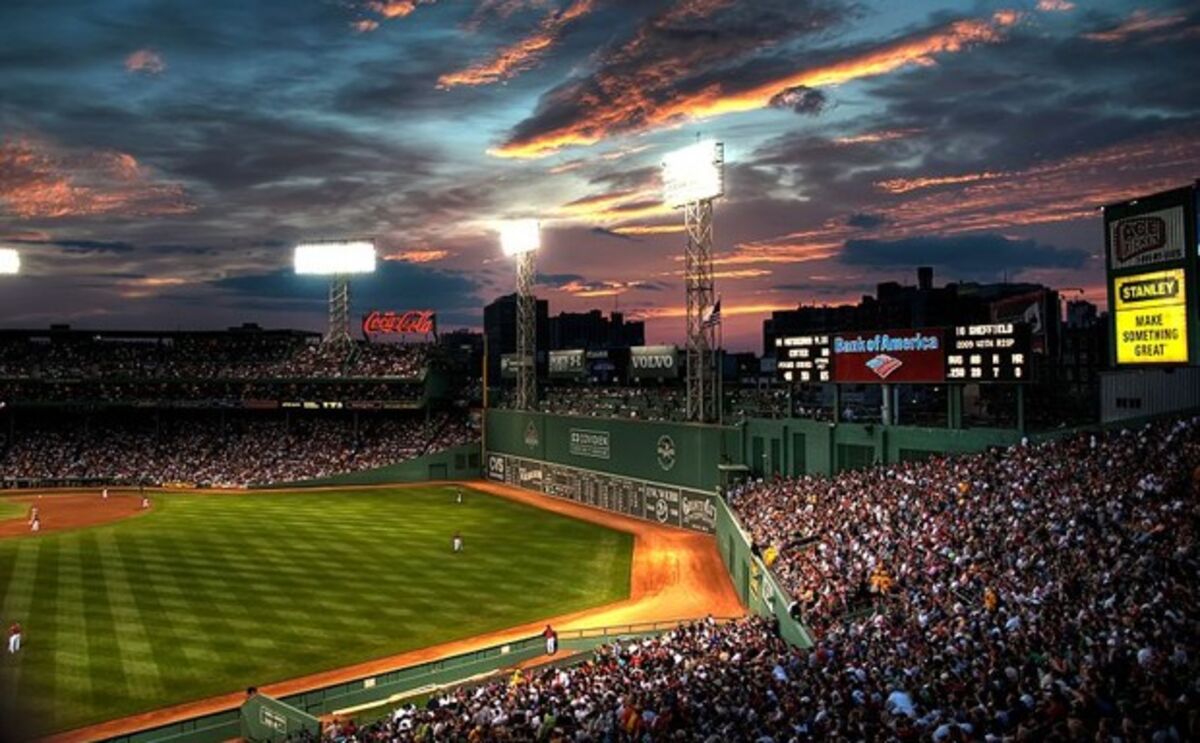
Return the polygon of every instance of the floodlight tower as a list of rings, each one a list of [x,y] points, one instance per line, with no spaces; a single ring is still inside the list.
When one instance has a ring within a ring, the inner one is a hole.
[[[533,293],[535,280],[535,255],[540,246],[540,226],[537,220],[531,219],[503,221],[499,226],[501,248],[505,255],[516,259],[517,279],[516,313],[517,347],[516,352],[518,368],[515,407],[519,410],[531,410],[536,407],[537,397],[536,372],[536,301]]]
[[[0,275],[14,275],[20,273],[20,255],[17,250],[9,248],[0,248]]]
[[[351,341],[350,330],[350,276],[354,274],[371,273],[375,271],[376,257],[374,242],[370,240],[332,240],[306,243],[296,246],[294,256],[295,272],[299,275],[325,275],[330,277],[329,300],[329,324],[323,343],[330,346],[349,345]]]
[[[716,344],[716,322],[710,320],[716,300],[713,275],[713,200],[724,195],[723,162],[723,143],[704,140],[666,155],[663,160],[664,201],[670,208],[683,208],[686,237],[684,274],[686,291],[686,420],[708,423],[717,420],[720,408],[718,379],[713,357]]]

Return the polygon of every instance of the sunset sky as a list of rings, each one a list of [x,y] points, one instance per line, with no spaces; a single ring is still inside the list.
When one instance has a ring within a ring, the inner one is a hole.
[[[319,329],[324,321],[324,283],[290,276],[291,247],[298,239],[374,235],[386,259],[377,275],[355,282],[355,310],[434,308],[443,328],[480,325],[483,304],[512,289],[513,271],[489,227],[498,217],[540,217],[545,225],[538,292],[557,311],[615,307],[648,320],[649,342],[683,342],[682,216],[660,205],[658,165],[663,155],[704,135],[726,143],[728,196],[716,205],[717,275],[728,347],[759,351],[761,318],[772,309],[855,300],[883,280],[915,281],[915,265],[934,265],[938,281],[1016,279],[1085,289],[1085,297],[1103,304],[1101,204],[1192,182],[1200,173],[1200,13],[1195,2],[832,0],[297,0],[281,1],[7,0],[0,8],[0,243],[21,248],[27,271],[20,277],[0,277],[0,325],[8,327],[211,328],[244,322]]]

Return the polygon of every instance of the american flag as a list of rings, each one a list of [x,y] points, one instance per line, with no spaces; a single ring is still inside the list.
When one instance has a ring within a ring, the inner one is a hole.
[[[704,327],[713,327],[721,324],[721,300],[719,297],[716,301],[704,314],[702,318],[702,323]]]

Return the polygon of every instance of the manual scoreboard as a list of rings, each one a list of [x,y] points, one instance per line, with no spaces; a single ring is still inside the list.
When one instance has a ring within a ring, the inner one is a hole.
[[[785,381],[804,383],[818,383],[831,381],[832,373],[830,335],[802,335],[776,338],[776,367],[779,378]]]
[[[1031,343],[1029,326],[1024,323],[992,323],[988,324],[956,326],[950,336],[946,356],[946,380],[953,382],[1023,382],[1028,380]]]

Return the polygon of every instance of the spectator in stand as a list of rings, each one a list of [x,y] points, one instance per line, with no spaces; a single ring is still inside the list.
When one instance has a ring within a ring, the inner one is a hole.
[[[206,486],[229,487],[317,478],[388,465],[476,440],[479,436],[462,414],[439,413],[426,420],[423,415],[389,416],[380,420],[365,414],[356,428],[352,419],[316,414],[287,418],[265,413],[222,417],[211,414],[163,421],[156,427],[149,418],[133,417],[84,422],[71,418],[17,431],[10,444],[0,451],[0,481],[97,480],[107,482],[187,483]]]
[[[495,682],[444,692],[421,709],[411,705],[349,737],[355,741],[516,740],[627,741],[655,740],[748,741],[884,740],[959,741],[1119,740],[1176,741],[1200,739],[1200,687],[1197,528],[1200,517],[1193,471],[1200,459],[1200,418],[970,455],[842,473],[834,478],[801,478],[751,483],[731,496],[758,543],[779,547],[776,567],[817,637],[815,647],[803,651],[783,644],[764,620],[693,623],[658,637],[607,645],[591,660],[573,667],[526,670],[518,683]]]

